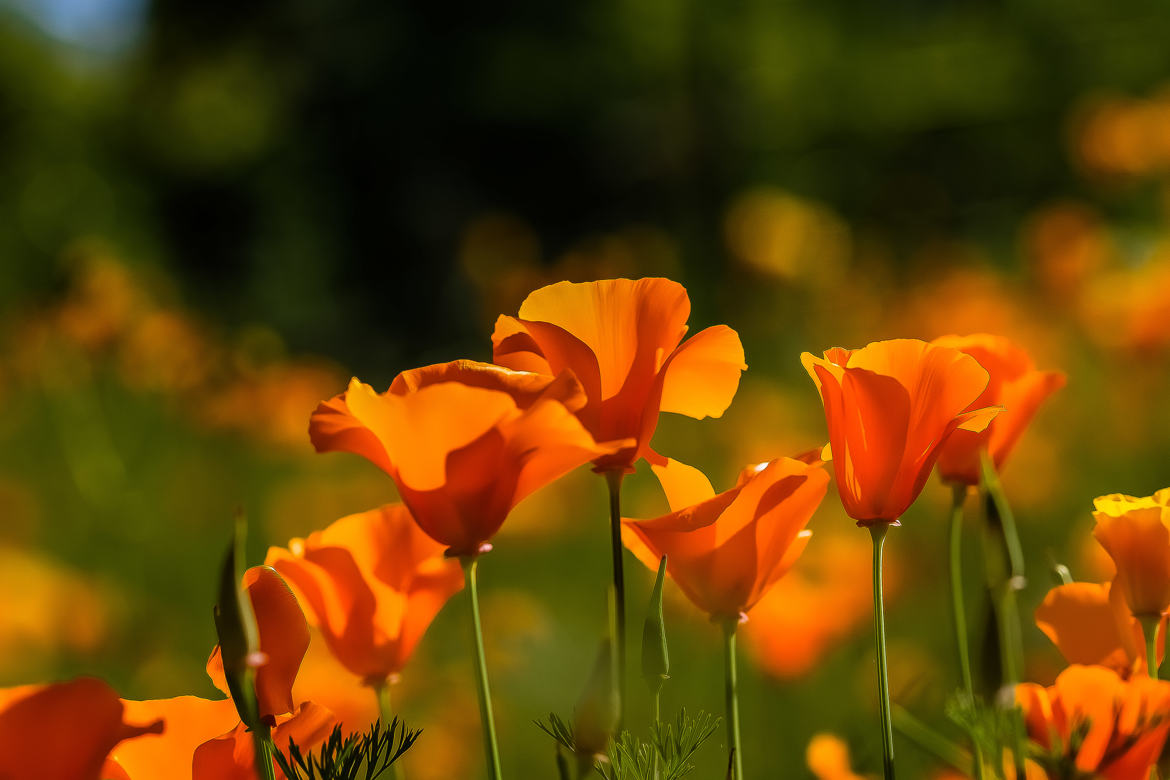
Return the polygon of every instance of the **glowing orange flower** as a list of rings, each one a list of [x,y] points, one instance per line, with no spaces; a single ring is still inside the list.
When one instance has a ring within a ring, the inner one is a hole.
[[[813,736],[806,749],[805,759],[808,769],[819,780],[863,780],[861,776],[853,771],[849,748],[845,741],[835,735],[827,733],[818,733]]]
[[[975,407],[1001,406],[1002,410],[982,432],[958,429],[948,437],[938,456],[938,469],[943,481],[973,485],[980,482],[980,452],[987,450],[997,469],[1001,468],[1041,404],[1049,395],[1064,386],[1067,377],[1061,372],[1043,372],[1035,370],[1033,362],[1026,352],[1006,338],[987,334],[977,334],[969,336],[946,336],[933,340],[933,344],[956,349],[976,359],[989,375],[987,387],[974,403]]]
[[[954,349],[911,339],[876,342],[858,350],[831,349],[821,358],[803,352],[802,363],[820,391],[825,410],[838,489],[846,512],[862,526],[895,523],[918,496],[947,438],[958,429],[981,431],[998,410],[970,408],[987,386],[988,375],[975,359]]]
[[[1052,588],[1034,614],[1037,625],[1057,647],[1069,663],[1106,666],[1124,676],[1146,671],[1145,637],[1141,623],[1133,616],[1121,595],[1121,591],[1106,584],[1075,582]],[[1159,635],[1159,659],[1164,648],[1165,629]]]
[[[166,729],[159,735],[124,742],[115,748],[101,776],[121,780],[191,780],[192,758],[194,752],[201,744],[232,730],[240,720],[234,704],[230,699],[210,700],[192,696],[182,696],[169,699],[123,702],[127,715],[139,720],[162,719]]]
[[[435,540],[447,546],[450,556],[474,555],[482,550],[518,501],[574,468],[610,452],[622,443],[599,446],[571,412],[582,400],[579,386],[568,373],[554,378],[468,361],[458,361],[403,373],[383,395],[354,378],[346,393],[320,405],[310,420],[310,436],[319,452],[344,450],[362,455],[388,473],[395,481],[401,497],[419,526]]]
[[[722,416],[734,396],[745,364],[742,346],[735,331],[723,325],[707,328],[683,343],[691,304],[683,286],[663,278],[613,279],[579,284],[561,282],[533,291],[523,302],[516,317],[500,316],[492,337],[495,363],[551,376],[569,369],[582,383],[588,401],[576,414],[597,441],[631,440],[625,447],[594,459],[595,471],[630,471],[639,458],[648,457],[661,464],[666,460],[652,452],[649,445],[661,412],[673,412],[697,418]]]
[[[8,780],[97,780],[108,754],[117,744],[144,734],[161,732],[163,724],[156,720],[145,726],[134,726],[126,724],[124,708],[116,693],[104,682],[91,678],[79,678],[68,682],[0,689],[0,776]]]
[[[242,582],[249,595],[256,618],[259,637],[259,649],[264,658],[256,672],[255,686],[261,717],[270,723],[278,716],[292,711],[295,707],[292,696],[292,688],[301,662],[307,650],[310,636],[307,621],[296,598],[279,574],[269,566],[256,566],[245,571]],[[218,689],[225,693],[229,693],[219,649],[217,645],[207,662],[207,672]]]
[[[291,583],[334,654],[347,669],[375,686],[401,671],[424,632],[446,601],[463,587],[463,573],[457,561],[443,557],[444,547],[420,531],[404,505],[392,504],[370,511],[345,517],[304,539],[292,539],[288,549],[270,548],[266,560]]]
[[[1051,688],[1029,683],[1016,686],[1016,698],[1023,710],[1029,738],[1048,754],[1038,760],[1048,768],[1050,776],[1073,776],[1073,771],[1112,780],[1145,780],[1160,753],[1170,725],[1170,683],[1139,676],[1124,681],[1116,672],[1103,667],[1074,665],[1061,672]]]
[[[715,620],[738,618],[750,610],[769,588],[796,562],[812,533],[803,529],[824,497],[829,477],[821,461],[806,462],[786,457],[743,470],[734,488],[717,495],[700,471],[676,463],[661,471],[670,507],[675,511],[653,520],[624,520],[623,542],[645,564],[656,569],[661,555],[668,555],[667,571],[691,601]]]
[[[1170,606],[1170,488],[1156,492],[1152,497],[1137,498],[1116,494],[1100,497],[1094,500],[1096,525],[1093,534],[1114,561],[1117,571],[1113,586],[1120,589],[1132,613],[1138,617],[1150,617],[1164,614]]]
[[[254,743],[252,735],[243,723],[238,723],[233,730],[201,744],[195,751],[192,758],[192,780],[256,780]],[[293,714],[281,716],[272,731],[273,744],[286,756],[290,739],[306,752],[328,738],[337,721],[327,709],[311,703],[305,703]],[[278,767],[274,767],[277,780],[284,780],[284,775]]]

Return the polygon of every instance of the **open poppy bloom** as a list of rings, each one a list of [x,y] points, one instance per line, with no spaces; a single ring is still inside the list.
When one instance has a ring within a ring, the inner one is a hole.
[[[155,717],[140,721],[143,725],[127,724],[127,713],[116,693],[103,681],[92,678],[79,678],[67,682],[0,689],[0,776],[6,780],[98,780],[108,754],[116,746],[147,734],[162,732],[163,724]]]
[[[988,334],[975,334],[968,336],[946,336],[933,340],[933,344],[956,349],[976,359],[989,375],[987,387],[973,404],[976,408],[998,406],[1003,408],[991,423],[981,432],[960,429],[951,434],[942,447],[937,461],[939,473],[944,481],[958,484],[977,485],[980,480],[980,453],[988,452],[997,470],[1001,468],[1040,406],[1051,394],[1065,385],[1066,379],[1064,373],[1037,371],[1029,354],[1006,338]]]
[[[663,482],[672,513],[650,520],[624,520],[623,542],[647,566],[656,569],[662,555],[667,555],[667,572],[693,603],[717,621],[740,620],[781,576],[789,570],[803,551],[812,533],[804,528],[826,493],[829,478],[820,460],[809,462],[788,458],[781,458],[743,470],[734,488],[716,495],[709,482],[697,469],[672,463]]]
[[[663,278],[615,279],[583,283],[560,282],[534,291],[523,302],[516,317],[499,316],[492,338],[494,362],[510,368],[551,376],[570,370],[583,386],[587,401],[576,415],[597,441],[630,440],[624,447],[594,459],[595,470],[629,472],[638,459],[646,457],[661,465],[667,460],[649,450],[660,412],[674,412],[699,419],[721,416],[733,398],[746,363],[738,333],[724,325],[709,327],[684,342],[691,302],[683,286]]]
[[[1151,768],[1158,758],[1170,727],[1170,683],[1140,675],[1124,681],[1116,672],[1103,667],[1071,665],[1058,676],[1054,685],[1047,688],[1032,683],[1016,685],[1016,699],[1023,710],[1028,736],[1044,753],[1036,759],[1048,770],[1050,777],[1092,776],[1115,780],[1147,780]]]
[[[294,708],[292,689],[301,662],[308,648],[310,635],[307,621],[297,600],[286,583],[274,569],[268,566],[256,566],[245,571],[242,583],[250,598],[257,623],[261,663],[256,670],[255,685],[261,718],[271,724],[275,722],[276,716],[291,712]],[[214,685],[225,694],[229,693],[218,644],[207,662],[207,672]]]
[[[600,446],[575,417],[572,409],[583,401],[579,384],[570,375],[540,376],[467,360],[403,372],[382,395],[355,378],[345,393],[318,406],[310,421],[310,436],[318,452],[349,451],[367,458],[393,477],[401,497],[416,522],[429,536],[447,547],[449,556],[467,556],[481,553],[514,506],[526,496],[578,466],[616,450],[623,442]]]
[[[162,734],[120,743],[111,754],[101,777],[122,780],[192,780],[192,755],[200,745],[233,730],[239,722],[239,716],[232,699],[210,700],[192,696],[182,696],[168,699],[123,702],[127,715],[138,720],[160,719],[166,724]]]
[[[394,503],[375,510],[345,517],[304,539],[291,539],[288,548],[270,548],[265,562],[281,573],[296,591],[335,657],[351,672],[376,687],[401,670],[436,614],[451,596],[463,587],[463,573],[457,561],[444,557],[444,547],[421,531],[404,505]]]
[[[1113,560],[1117,571],[1113,586],[1120,589],[1132,613],[1138,617],[1154,617],[1164,614],[1170,606],[1170,488],[1159,491],[1150,497],[1138,498],[1116,494],[1100,497],[1094,500],[1096,523],[1093,534]]]
[[[883,523],[895,524],[921,491],[945,442],[956,430],[983,431],[999,409],[973,407],[988,384],[988,374],[975,359],[955,349],[912,339],[900,339],[872,343],[858,350],[833,348],[821,358],[803,352],[802,363],[820,391],[825,411],[838,489],[846,512],[862,527]]]
[[[1146,673],[1146,644],[1142,625],[1132,614],[1121,595],[1121,591],[1106,584],[1075,582],[1058,586],[1050,590],[1035,613],[1036,625],[1056,646],[1070,664],[1099,665],[1107,667],[1126,677],[1136,672]],[[1158,658],[1163,656],[1165,630],[1159,633]]]

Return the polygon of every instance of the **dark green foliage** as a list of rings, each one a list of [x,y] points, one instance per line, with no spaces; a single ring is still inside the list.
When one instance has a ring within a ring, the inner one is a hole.
[[[700,748],[719,727],[720,719],[703,712],[691,716],[683,709],[673,723],[654,724],[651,728],[651,737],[649,742],[624,730],[611,744],[605,760],[597,760],[594,766],[596,773],[606,780],[653,780],[654,754],[659,756],[661,780],[678,780],[695,769],[692,759]],[[550,714],[547,722],[535,721],[538,727],[557,742],[559,748],[576,754],[577,748],[571,725],[554,713]]]
[[[279,753],[274,753],[274,760],[289,780],[376,780],[411,748],[421,733],[421,729],[410,730],[395,717],[387,727],[379,720],[373,724],[368,732],[343,737],[340,725],[336,726],[328,739],[318,750],[307,755],[290,739],[287,758]]]

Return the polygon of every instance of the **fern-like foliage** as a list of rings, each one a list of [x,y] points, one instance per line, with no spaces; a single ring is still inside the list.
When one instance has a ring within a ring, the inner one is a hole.
[[[657,723],[652,726],[650,740],[645,740],[623,730],[611,743],[607,756],[594,762],[594,770],[605,780],[654,780],[655,757],[658,758],[658,777],[662,780],[679,780],[694,770],[693,758],[699,749],[718,729],[720,719],[703,712],[692,717],[683,709],[673,723]],[[577,752],[571,724],[551,712],[547,722],[536,721],[536,725],[557,743],[560,749],[573,753]]]
[[[385,772],[415,743],[422,730],[410,730],[395,717],[387,726],[380,721],[374,723],[367,732],[343,736],[340,725],[336,726],[329,737],[318,750],[307,755],[290,739],[287,757],[274,751],[273,760],[289,780],[375,780]]]

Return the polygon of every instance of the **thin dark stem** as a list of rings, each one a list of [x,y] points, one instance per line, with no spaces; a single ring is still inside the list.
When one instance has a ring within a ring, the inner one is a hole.
[[[498,743],[496,734],[490,689],[486,668],[483,638],[477,589],[477,557],[461,558],[465,575],[465,583],[469,594],[474,636],[477,679],[481,719],[484,735],[484,748],[489,780],[501,780],[502,776],[498,752]]]
[[[619,707],[619,731],[625,720],[626,682],[626,621],[623,558],[623,547],[621,539],[621,507],[620,494],[624,473],[620,470],[613,470],[605,473],[609,496],[612,566],[613,583],[615,596],[615,610]]]
[[[885,630],[882,567],[884,542],[889,526],[885,523],[878,523],[869,527],[873,544],[873,565],[874,628],[876,649],[876,662],[878,673],[878,686],[883,753],[884,780],[895,780],[893,731],[889,690]]]
[[[736,656],[736,633],[739,620],[729,619],[724,624],[725,652],[725,714],[727,722],[728,746],[734,769],[733,780],[740,780],[744,777],[742,766],[742,753],[738,699],[737,661]]]

